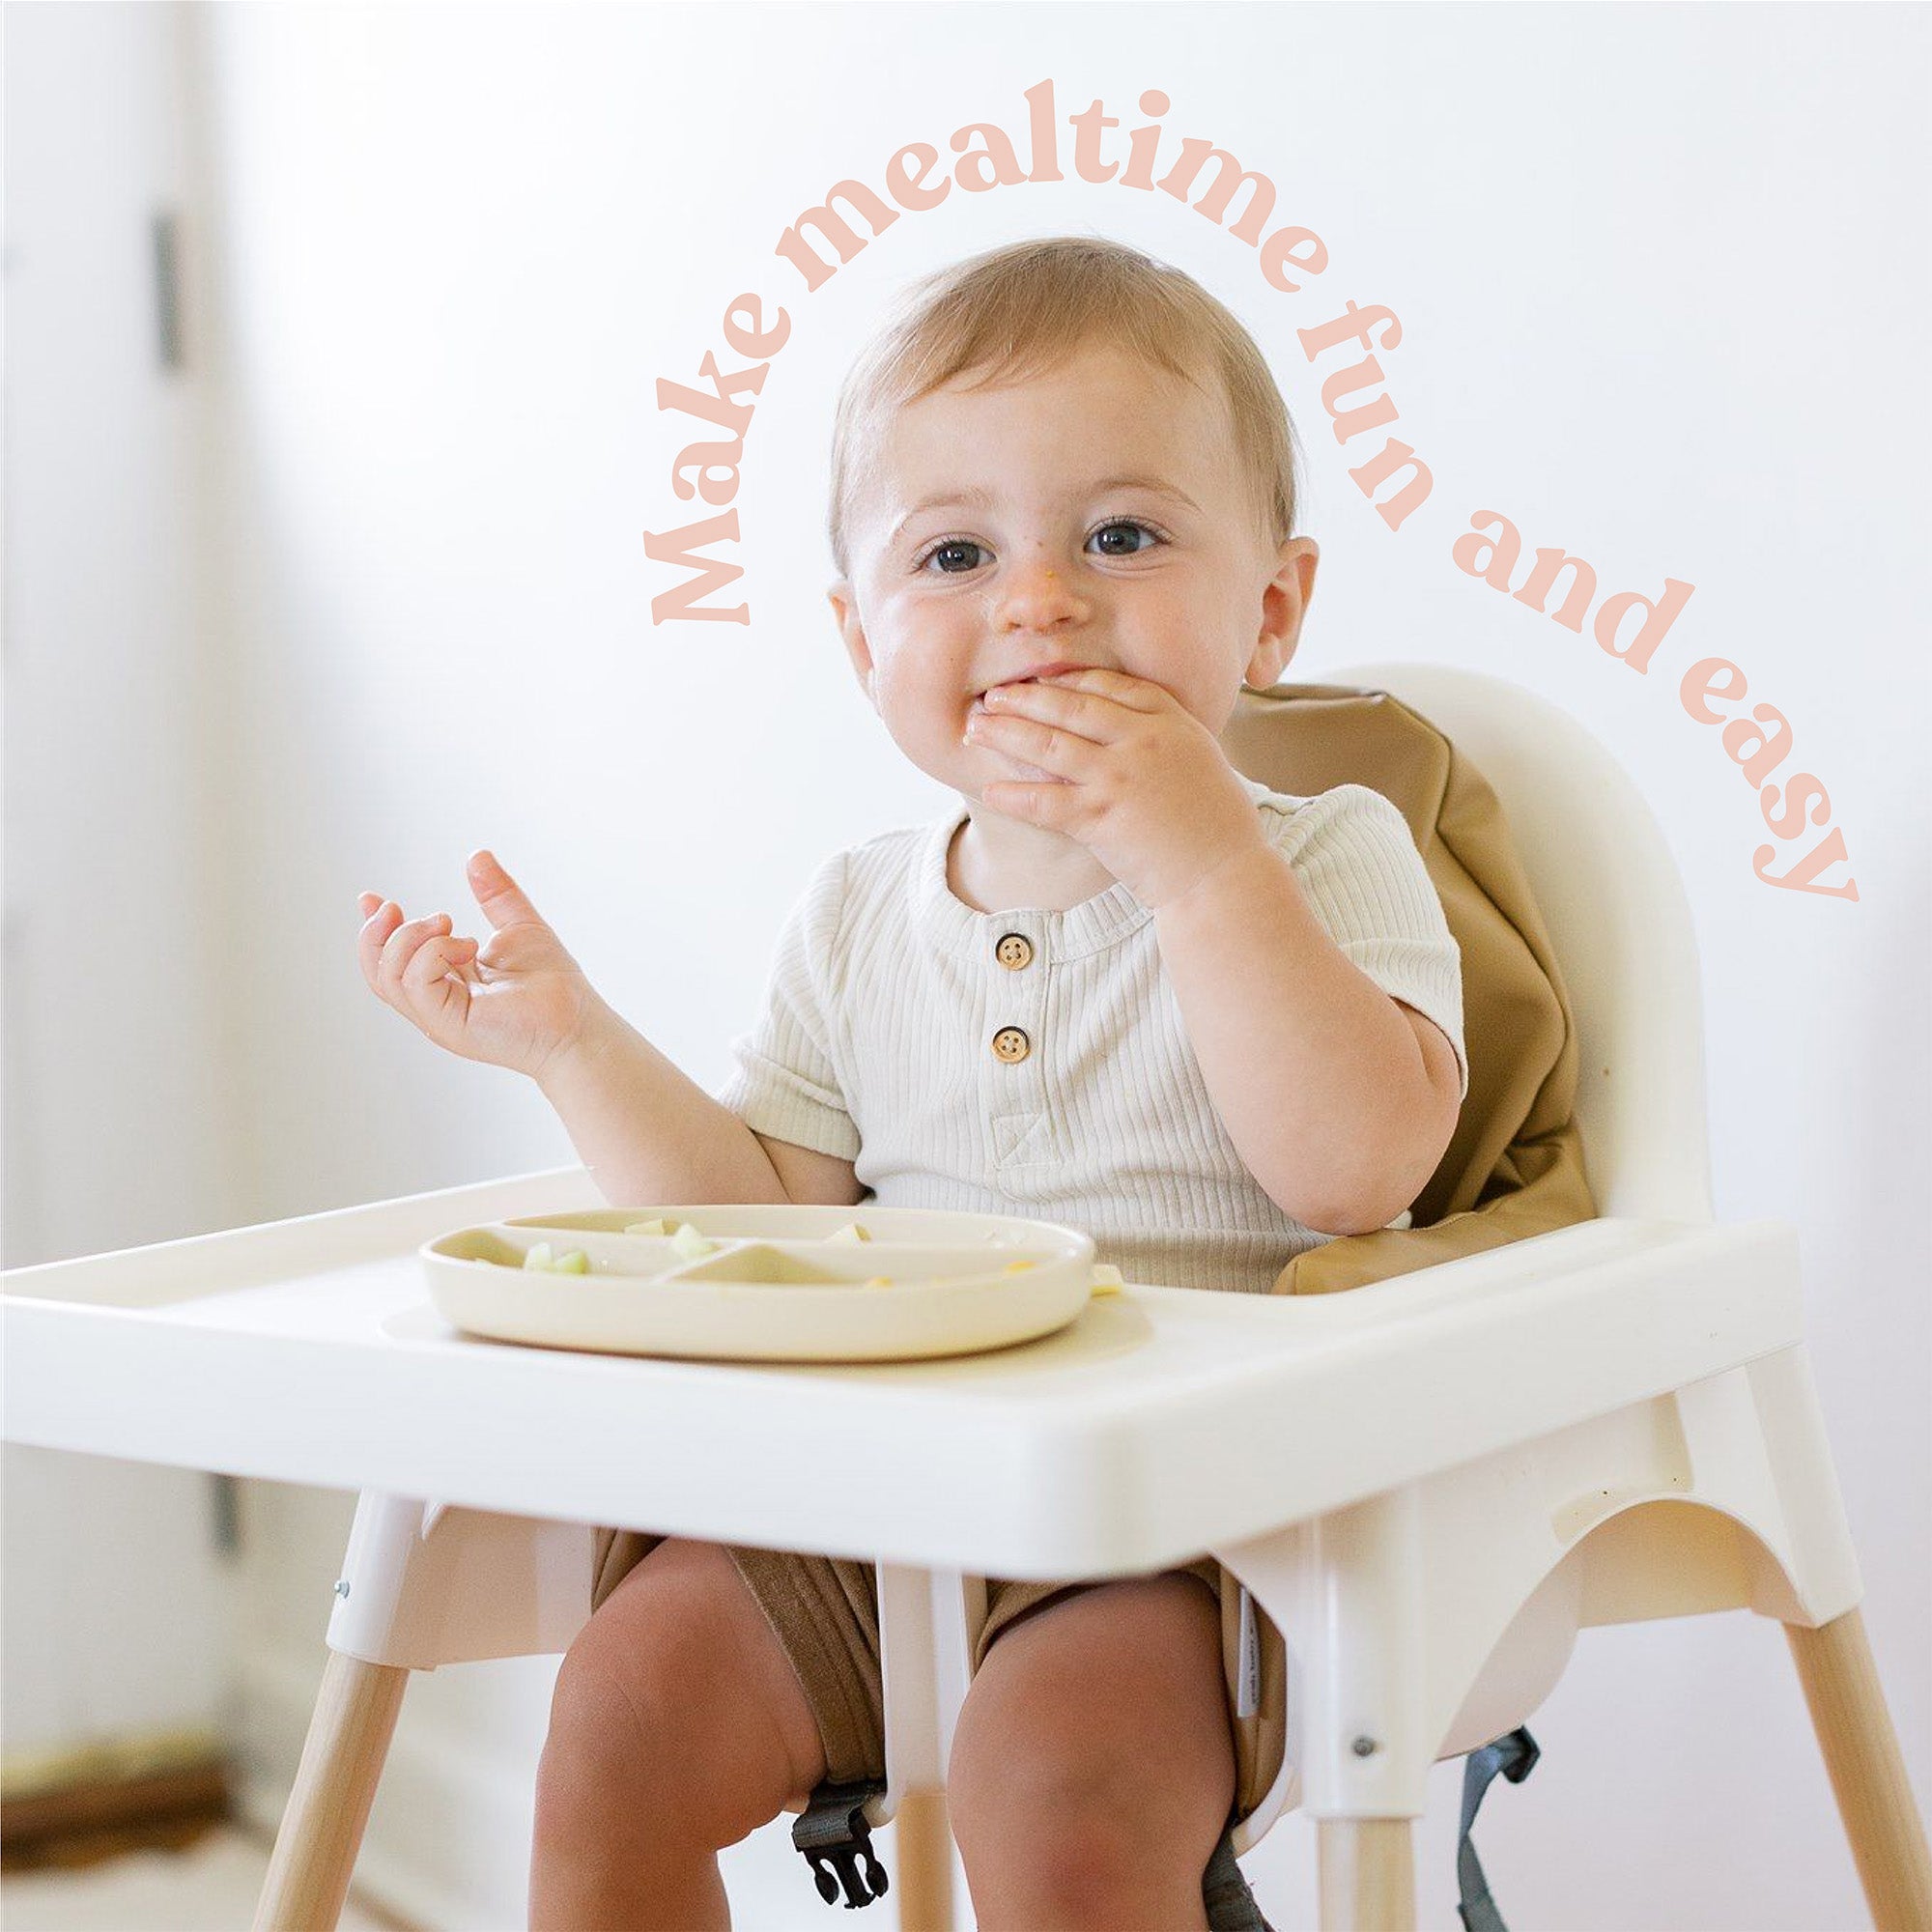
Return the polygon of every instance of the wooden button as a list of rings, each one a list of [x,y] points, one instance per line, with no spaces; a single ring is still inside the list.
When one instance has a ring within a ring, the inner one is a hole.
[[[1000,937],[995,949],[995,956],[1002,965],[1009,970],[1020,970],[1030,964],[1034,956],[1034,950],[1030,942],[1022,933],[1009,932]]]
[[[1016,1063],[1027,1057],[1031,1049],[1028,1036],[1020,1028],[1009,1026],[1001,1029],[993,1036],[992,1046],[996,1056],[1008,1063]]]

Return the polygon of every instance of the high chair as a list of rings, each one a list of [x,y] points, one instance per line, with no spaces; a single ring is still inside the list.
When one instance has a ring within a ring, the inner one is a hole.
[[[985,1597],[980,1577],[1131,1575],[1211,1550],[1287,1640],[1291,1738],[1278,1776],[1234,1835],[1244,1852],[1297,1804],[1316,1818],[1323,1932],[1408,1932],[1415,1920],[1410,1833],[1432,1764],[1505,1738],[1549,1695],[1582,1627],[1746,1607],[1783,1622],[1875,1925],[1932,1932],[1932,1865],[1859,1615],[1861,1589],[1802,1333],[1796,1229],[1778,1220],[1715,1225],[1709,1194],[1698,967],[1689,909],[1670,855],[1641,794],[1580,724],[1515,685],[1443,668],[1382,664],[1335,680],[1393,694],[1441,728],[1499,795],[1561,964],[1582,1050],[1578,1114],[1599,1217],[1334,1295],[1218,1295],[1133,1284],[1056,1336],[999,1355],[839,1376],[511,1350],[465,1350],[394,1313],[419,1297],[409,1242],[474,1219],[597,1204],[581,1169],[274,1225],[212,1280],[253,1284],[229,1327],[305,1338],[300,1369],[261,1354],[186,1428],[126,1419],[96,1387],[105,1361],[218,1384],[178,1321],[153,1323],[146,1348],[72,1320],[73,1299],[166,1304],[170,1291],[127,1271],[147,1251],[16,1272],[8,1283],[15,1439],[363,1488],[328,1628],[326,1676],[257,1916],[256,1932],[317,1932],[338,1917],[409,1671],[566,1648],[589,1615],[594,1523],[872,1556],[878,1567],[889,1788],[866,1815],[900,1821],[889,1905],[909,1932],[951,1926],[951,1850],[939,1793]],[[729,1420],[753,1413],[855,1469],[867,1444],[894,1443],[838,1494],[733,1453]],[[324,1403],[361,1390],[356,1435],[326,1460],[273,1407],[299,1376]],[[436,1442],[388,1419],[412,1378],[449,1405]],[[537,1391],[568,1395],[573,1455],[555,1455],[536,1433]],[[719,1467],[692,1471],[657,1459],[710,1418]],[[348,1299],[381,1278],[386,1350],[350,1347],[377,1325]],[[305,1340],[328,1295],[330,1350]],[[452,1402],[491,1401],[487,1433]]]
[[[1379,665],[1336,681],[1390,691],[1439,726],[1498,792],[1553,940],[1577,1017],[1585,1069],[1579,1111],[1600,1219],[1346,1296],[1362,1327],[1389,1317],[1442,1329],[1480,1322],[1497,1343],[1462,1394],[1473,1423],[1452,1442],[1423,1424],[1358,1442],[1358,1466],[1326,1510],[1212,1549],[1285,1634],[1303,1681],[1300,1748],[1234,1838],[1246,1851],[1297,1798],[1321,1820],[1322,1925],[1402,1926],[1413,1918],[1408,1821],[1421,1813],[1427,1769],[1520,1726],[1553,1688],[1581,1626],[1747,1606],[1785,1623],[1876,1923],[1932,1926],[1925,1847],[1859,1619],[1860,1585],[1798,1322],[1796,1232],[1780,1224],[1711,1225],[1697,957],[1688,907],[1668,851],[1636,788],[1579,725],[1514,686],[1450,669]],[[361,1815],[405,1669],[526,1647],[566,1648],[583,1614],[589,1533],[371,1496],[359,1508],[330,1635],[332,1674],[275,1859],[261,1926],[290,1926],[313,1814]],[[984,1597],[974,1577],[884,1562],[879,1567],[889,1790],[867,1812],[876,1825],[939,1787]],[[943,1926],[951,1905],[942,1810],[925,1807],[921,1836],[901,1829],[900,1922]],[[1735,1313],[1746,1303],[1776,1321],[1703,1347],[1712,1306]],[[1532,1384],[1506,1429],[1482,1427],[1503,1380]],[[337,1839],[327,1893],[345,1879],[354,1842]],[[375,1707],[355,1748],[355,1686]],[[339,1764],[341,1809],[322,1803]]]

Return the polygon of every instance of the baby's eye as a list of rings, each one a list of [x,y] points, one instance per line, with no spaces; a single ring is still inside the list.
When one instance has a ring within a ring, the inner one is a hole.
[[[955,558],[955,563],[940,562],[941,574],[959,574],[976,566],[973,560],[957,561],[961,553],[975,553],[983,557],[983,548],[970,539],[948,539],[940,542],[924,553],[919,560],[918,568],[923,569],[935,559]]]
[[[1155,542],[1163,541],[1159,534],[1152,526],[1132,519],[1112,521],[1096,530],[1090,541],[1107,538],[1115,533],[1123,531],[1136,532]],[[1139,554],[1146,546],[1136,545],[1131,548],[1104,547],[1099,554],[1110,556],[1128,556]]]

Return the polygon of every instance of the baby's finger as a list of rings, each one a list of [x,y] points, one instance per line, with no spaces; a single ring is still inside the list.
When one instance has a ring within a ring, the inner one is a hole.
[[[495,929],[500,930],[511,924],[526,923],[543,923],[541,918],[526,895],[486,847],[471,854],[467,868],[469,884],[479,905]]]
[[[401,918],[401,908],[381,900],[365,922],[358,936],[357,956],[365,980],[381,996],[382,990],[379,979],[380,965],[383,949],[393,928],[393,923]],[[365,898],[376,896],[366,894]]]
[[[442,936],[448,930],[448,915],[440,913],[398,925],[383,946],[378,974],[379,990],[394,1004],[401,996],[401,978],[417,950],[427,939]]]
[[[483,983],[481,972],[478,965],[479,944],[474,938],[453,938],[445,942],[451,960],[451,968],[467,984],[479,985]]]
[[[464,942],[445,937],[430,937],[417,948],[403,974],[402,984],[404,995],[417,1009],[435,1015],[448,1014],[460,1020],[468,1006],[468,988],[449,980],[453,965],[450,949]]]

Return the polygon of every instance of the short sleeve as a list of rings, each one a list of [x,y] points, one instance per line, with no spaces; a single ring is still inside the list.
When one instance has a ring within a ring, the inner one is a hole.
[[[847,1160],[856,1158],[862,1144],[835,1063],[837,1033],[832,1014],[838,977],[838,938],[846,882],[846,856],[840,852],[821,866],[783,920],[761,1014],[753,1030],[730,1040],[736,1067],[713,1095],[754,1131]]]
[[[1339,950],[1384,992],[1417,1009],[1439,1027],[1455,1048],[1461,1082],[1459,1099],[1467,1096],[1468,1069],[1463,1040],[1461,955],[1433,882],[1402,811],[1382,794],[1350,782],[1317,795],[1291,811],[1272,809],[1275,846],[1289,858],[1309,904]]]

